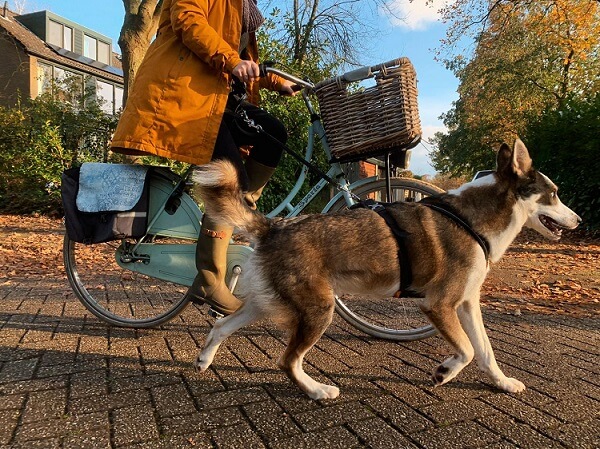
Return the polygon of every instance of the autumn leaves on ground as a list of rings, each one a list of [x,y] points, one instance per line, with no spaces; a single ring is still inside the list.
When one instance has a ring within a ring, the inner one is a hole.
[[[565,314],[580,316],[600,316],[600,240],[578,235],[567,235],[558,243],[546,241],[533,232],[524,232],[516,240],[499,263],[493,265],[482,290],[482,301],[484,308],[491,308],[497,311],[518,315],[526,313]],[[5,288],[18,283],[25,278],[42,279],[50,276],[54,280],[63,278],[65,291],[69,289],[62,260],[62,245],[64,230],[61,220],[44,217],[0,215],[0,286]]]

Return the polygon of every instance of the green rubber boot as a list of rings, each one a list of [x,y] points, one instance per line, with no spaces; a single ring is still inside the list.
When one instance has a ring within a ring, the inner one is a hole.
[[[202,224],[196,248],[196,265],[198,273],[188,292],[189,296],[209,304],[211,308],[223,315],[228,315],[236,311],[243,304],[231,292],[227,286],[225,281],[227,262],[227,251],[233,231],[232,227],[216,223],[205,215]]]
[[[264,188],[276,169],[257,162],[253,158],[248,158],[245,163],[245,167],[249,180],[248,191],[244,193],[244,198],[246,202],[254,211],[257,207],[256,203],[260,197]]]

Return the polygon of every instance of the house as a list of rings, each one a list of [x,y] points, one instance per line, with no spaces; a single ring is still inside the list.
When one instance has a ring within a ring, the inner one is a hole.
[[[0,13],[0,104],[7,106],[13,105],[21,98],[34,98],[45,92],[55,90],[68,83],[69,88],[55,94],[63,95],[67,101],[69,95],[75,92],[95,93],[101,107],[106,112],[112,114],[121,109],[123,94],[123,73],[121,64],[113,50],[112,39],[48,11],[40,11],[22,15],[18,15],[9,10],[5,4]]]

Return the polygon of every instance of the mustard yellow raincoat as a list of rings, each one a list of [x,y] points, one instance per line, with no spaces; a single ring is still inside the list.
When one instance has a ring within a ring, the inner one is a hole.
[[[193,164],[204,164],[210,160],[228,97],[232,70],[241,60],[238,48],[242,29],[242,0],[164,0],[157,35],[139,68],[131,91],[111,144],[113,151],[129,154],[151,154]],[[271,75],[249,86],[250,102],[257,103],[259,86],[279,91],[284,81],[281,77]],[[257,62],[258,52],[255,35],[251,34],[244,58]]]

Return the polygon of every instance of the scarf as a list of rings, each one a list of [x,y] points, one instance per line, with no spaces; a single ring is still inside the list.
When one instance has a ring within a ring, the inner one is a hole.
[[[242,35],[241,35],[239,51],[241,53],[247,47],[249,40],[249,33],[255,32],[262,24],[265,20],[260,11],[256,3],[257,0],[243,0],[242,29]]]

